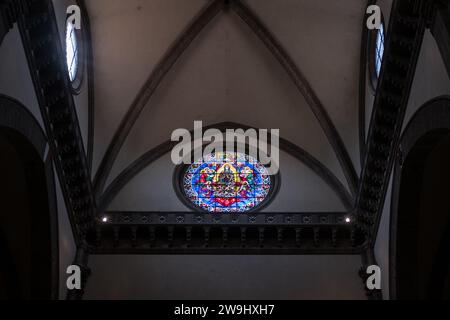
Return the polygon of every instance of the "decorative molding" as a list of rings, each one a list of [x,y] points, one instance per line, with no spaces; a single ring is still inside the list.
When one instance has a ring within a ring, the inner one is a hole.
[[[90,177],[80,130],[73,99],[70,82],[65,66],[62,47],[58,30],[52,0],[23,0],[22,5],[22,11],[18,21],[31,76],[34,86],[55,164],[61,184],[75,239],[78,246],[82,243],[86,233],[94,221],[95,211],[95,206]]]
[[[193,20],[187,29],[182,33],[163,57],[151,74],[133,102],[112,139],[99,167],[94,180],[94,188],[97,198],[102,193],[108,176],[119,153],[126,139],[142,111],[153,95],[169,71],[194,40],[211,20],[221,12],[224,6],[224,0],[215,0],[209,2]]]
[[[152,149],[135,161],[117,176],[113,182],[108,187],[98,201],[98,210],[99,214],[106,210],[110,203],[115,197],[125,186],[129,182],[150,164],[171,151],[178,143],[169,140]],[[348,211],[354,209],[354,200],[347,190],[339,180],[328,168],[315,158],[300,147],[283,138],[280,138],[280,150],[284,151],[303,163],[321,178],[337,195]],[[204,130],[214,128],[223,131],[227,129],[233,129],[240,128],[246,130],[253,128],[240,124],[227,122],[208,126]]]
[[[304,213],[260,213],[220,215],[190,212],[106,212],[107,222],[98,221],[96,229],[91,232],[89,238],[91,254],[238,254],[271,254],[275,255],[292,254],[360,254],[365,240],[352,223],[347,223],[345,218],[353,216],[347,213]]]
[[[389,26],[384,59],[374,104],[372,119],[369,131],[367,152],[365,160],[357,202],[358,216],[358,223],[362,230],[368,234],[370,247],[374,245],[384,204],[386,192],[395,157],[395,152],[398,148],[402,125],[411,90],[426,24],[425,10],[427,1],[419,0],[395,0],[393,6]]]

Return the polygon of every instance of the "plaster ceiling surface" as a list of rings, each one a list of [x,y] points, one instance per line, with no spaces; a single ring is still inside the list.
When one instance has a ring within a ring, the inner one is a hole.
[[[95,68],[95,134],[93,171],[95,172],[110,142],[113,135],[129,107],[150,73],[168,48],[205,3],[205,0],[192,0],[186,1],[176,0],[86,0],[86,5],[90,16]]]
[[[109,182],[127,166],[148,150],[169,139],[173,130],[177,128],[193,129],[193,120],[203,120],[205,125],[230,121],[261,128],[279,128],[282,136],[301,146],[331,169],[341,181],[345,182],[342,171],[330,145],[306,102],[279,64],[243,21],[232,12],[227,11],[218,15],[198,36],[169,73],[143,111],[127,139],[111,172]],[[94,52],[96,108],[94,158],[94,173],[123,116],[157,63],[177,37],[207,2],[206,0],[129,0],[86,0],[92,27]],[[360,42],[364,2],[359,0],[328,1],[306,0],[246,1],[286,49],[308,80],[335,124],[357,168],[359,167],[358,152],[358,89]]]

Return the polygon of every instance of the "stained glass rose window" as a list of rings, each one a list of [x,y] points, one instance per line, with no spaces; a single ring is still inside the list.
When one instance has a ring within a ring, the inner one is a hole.
[[[204,157],[199,161],[187,167],[182,171],[180,179],[182,192],[186,200],[194,207],[203,211],[215,213],[240,213],[252,211],[262,207],[269,199],[275,186],[274,177],[269,175],[268,170],[256,159],[248,155],[239,153],[223,152],[211,154]]]

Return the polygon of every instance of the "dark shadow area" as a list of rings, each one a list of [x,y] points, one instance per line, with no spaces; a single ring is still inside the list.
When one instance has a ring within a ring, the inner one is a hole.
[[[401,173],[398,203],[395,244],[395,260],[396,270],[392,270],[396,275],[395,287],[397,299],[450,299],[450,208],[449,204],[450,194],[450,130],[439,129],[429,132],[420,138],[405,157]]]
[[[10,129],[0,127],[0,249],[1,253],[0,274],[0,299],[52,299],[52,254],[50,212],[48,197],[46,173],[46,167],[38,153],[30,142],[19,133]]]

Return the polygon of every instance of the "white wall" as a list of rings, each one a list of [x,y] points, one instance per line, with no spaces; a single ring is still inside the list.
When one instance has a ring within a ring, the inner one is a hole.
[[[413,84],[412,89],[403,127],[404,130],[411,119],[420,107],[432,99],[442,95],[450,95],[450,80],[435,40],[431,34],[427,29],[424,39]],[[383,286],[383,297],[389,299],[389,239],[390,225],[392,180],[387,195],[387,196],[375,249],[375,254],[378,262],[382,268]]]
[[[162,299],[195,300],[253,300],[257,299],[268,300],[295,299],[342,299],[361,300],[366,299],[363,283],[357,274],[361,264],[360,256],[171,256],[135,256],[90,256],[90,267],[94,270],[87,284],[85,299]]]

